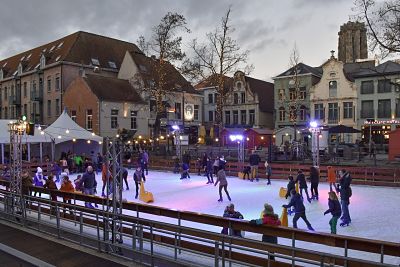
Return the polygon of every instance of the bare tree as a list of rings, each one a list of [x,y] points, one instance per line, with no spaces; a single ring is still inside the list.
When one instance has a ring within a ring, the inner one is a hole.
[[[168,12],[161,20],[159,24],[152,29],[152,35],[150,40],[148,41],[142,36],[139,37],[138,44],[145,54],[154,53],[155,55],[151,57],[151,61],[148,65],[150,70],[141,71],[139,80],[144,78],[148,81],[136,82],[142,92],[147,93],[151,99],[155,100],[155,107],[156,117],[154,127],[154,134],[157,136],[160,132],[160,120],[165,111],[164,99],[173,91],[176,91],[177,89],[173,80],[177,78],[176,73],[172,74],[175,69],[171,64],[181,60],[185,57],[185,53],[181,49],[182,37],[177,35],[179,31],[190,32],[190,31],[186,26],[186,20],[184,16],[177,13]]]
[[[242,51],[236,40],[231,37],[234,30],[230,23],[231,8],[229,8],[221,20],[221,25],[217,27],[214,31],[206,34],[206,43],[199,44],[197,40],[193,40],[190,46],[194,54],[193,59],[187,60],[184,65],[185,73],[193,78],[202,79],[212,79],[212,83],[216,84],[218,97],[216,103],[216,110],[215,121],[217,125],[222,126],[222,111],[225,103],[227,92],[225,84],[226,76],[236,71],[242,63],[246,63],[249,52],[248,50]],[[246,69],[251,70],[251,67]]]
[[[400,0],[386,0],[382,2],[378,2],[374,0],[355,0],[355,7],[354,9],[357,13],[357,18],[365,21],[369,29],[368,33],[372,50],[379,49],[383,57],[384,57],[391,53],[396,53],[400,52]]]

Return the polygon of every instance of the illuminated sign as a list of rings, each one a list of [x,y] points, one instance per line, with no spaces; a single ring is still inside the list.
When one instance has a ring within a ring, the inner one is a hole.
[[[184,119],[187,121],[192,121],[194,118],[194,104],[185,104],[184,109]]]
[[[374,125],[391,124],[400,124],[400,121],[395,119],[390,119],[392,120],[365,120],[364,123],[366,125]]]

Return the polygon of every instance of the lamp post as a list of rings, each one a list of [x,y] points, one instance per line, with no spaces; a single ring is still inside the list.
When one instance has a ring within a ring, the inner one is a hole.
[[[232,142],[234,142],[236,141],[238,145],[238,163],[243,163],[244,161],[244,144],[243,139],[244,139],[242,135],[230,135],[229,137]]]
[[[319,167],[320,162],[319,159],[319,137],[321,130],[321,128],[316,121],[311,121],[309,130],[312,134],[312,146],[313,162],[313,166],[315,166]]]

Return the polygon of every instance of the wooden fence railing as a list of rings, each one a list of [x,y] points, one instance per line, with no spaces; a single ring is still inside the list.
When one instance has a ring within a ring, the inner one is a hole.
[[[292,239],[293,247],[295,242],[302,241],[310,243],[318,246],[323,245],[333,248],[345,248],[345,255],[350,250],[380,254],[382,259],[387,256],[400,257],[400,243],[388,242],[347,236],[337,235],[315,232],[310,232],[293,228],[269,226],[265,225],[261,226],[256,226],[250,225],[247,221],[237,220],[233,220],[221,217],[194,212],[174,210],[150,205],[130,202],[123,202],[124,215],[125,214],[129,211],[134,211],[137,217],[128,218],[129,216],[124,216],[124,220],[131,220],[135,221],[138,217],[143,218],[143,214],[154,215],[159,216],[154,220],[162,222],[164,217],[176,219],[180,221],[185,221],[204,224],[206,225],[206,229],[212,226],[225,227],[248,232],[275,236],[282,238]],[[84,195],[79,193],[70,193],[59,191],[54,191],[36,187],[30,187],[30,191],[50,194],[50,191],[60,197],[67,197],[73,199],[73,201],[85,201],[102,205],[106,205],[106,199],[101,197]],[[258,246],[262,249],[267,249],[271,252],[290,255],[290,250],[268,246],[268,243]],[[186,228],[187,234],[208,239],[221,239],[221,235],[205,235]],[[319,256],[315,255],[311,252],[298,252],[295,256],[311,260],[320,260]],[[234,242],[238,245],[243,246],[255,247],[255,244],[243,239]],[[346,260],[347,266],[373,266],[375,265],[351,264],[351,260]],[[335,259],[335,264],[344,265],[344,261],[339,259]],[[188,246],[196,248],[197,244],[188,242]],[[0,185],[7,185],[8,181],[0,180]],[[38,199],[44,203],[48,201],[44,199]],[[76,209],[84,208],[76,204]],[[332,259],[327,258],[326,262],[330,263]],[[99,210],[93,210],[94,214]],[[164,240],[160,237],[161,242]],[[79,218],[74,219],[79,220]]]

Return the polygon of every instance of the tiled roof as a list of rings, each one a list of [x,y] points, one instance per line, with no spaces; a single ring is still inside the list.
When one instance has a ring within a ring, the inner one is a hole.
[[[101,100],[113,102],[123,102],[144,103],[143,99],[140,96],[134,88],[130,85],[129,81],[112,77],[106,77],[98,75],[86,74],[83,78],[86,83],[95,95]]]
[[[136,64],[138,68],[142,78],[146,83],[153,82],[158,83],[157,79],[160,75],[157,75],[157,69],[159,65],[158,60],[154,58],[148,57],[141,52],[134,51],[130,51],[132,58]],[[179,72],[171,63],[165,61],[165,73],[166,71],[165,80],[165,86],[168,90],[172,89],[178,92],[183,91],[194,94],[200,94],[194,88]]]
[[[397,63],[392,61],[387,61],[377,66],[373,66],[373,65],[368,67],[362,68],[352,73],[353,78],[369,77],[376,76],[399,75],[400,73],[400,64]]]
[[[322,69],[320,68],[318,68],[312,67],[303,63],[300,63],[295,66],[276,76],[276,78],[289,76],[293,76],[295,73],[295,68],[297,68],[297,74],[299,75],[308,74],[312,74],[318,77],[321,77],[322,73]]]
[[[3,69],[4,78],[12,77],[21,62],[23,66],[23,72],[31,71],[38,67],[43,53],[46,58],[46,65],[60,61],[64,61],[87,65],[95,65],[97,59],[100,68],[119,68],[121,64],[126,51],[140,51],[135,44],[115,39],[86,32],[79,31],[57,40],[26,51],[0,61],[0,69]]]
[[[194,87],[198,90],[200,90],[205,88],[209,88],[218,86],[219,78],[218,80],[219,75],[218,74],[214,74],[212,75],[200,82]],[[232,87],[233,82],[233,78],[226,76],[224,76],[224,86],[227,91]]]
[[[245,76],[245,80],[249,83],[250,90],[258,95],[259,103],[259,109],[264,112],[270,112],[272,113],[274,109],[274,84],[269,82],[264,81]]]

